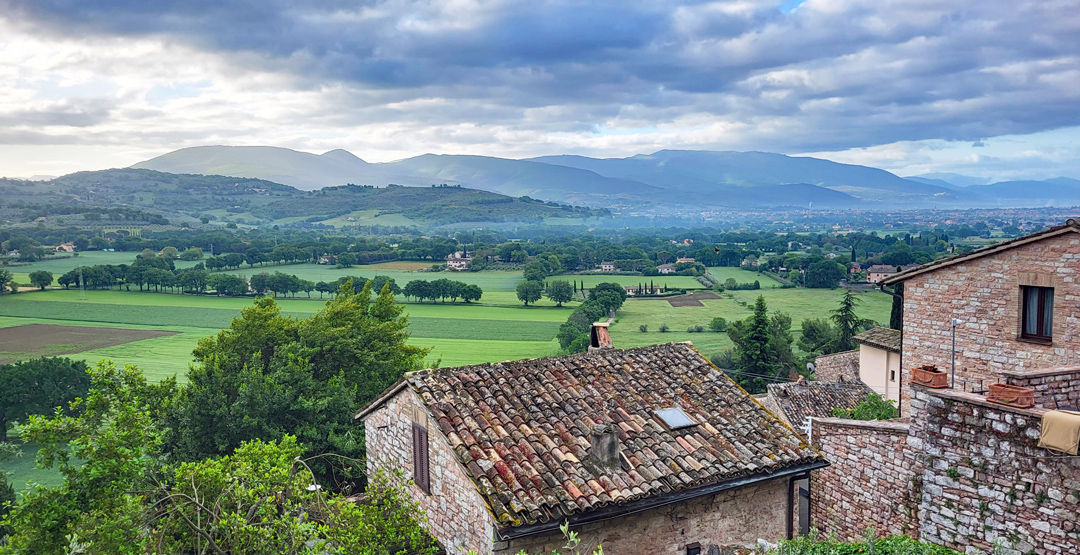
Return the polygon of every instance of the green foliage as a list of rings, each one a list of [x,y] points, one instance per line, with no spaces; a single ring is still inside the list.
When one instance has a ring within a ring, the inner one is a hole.
[[[844,267],[837,263],[829,260],[821,260],[811,264],[806,268],[805,286],[809,288],[835,288],[839,285],[839,281],[846,276],[846,271]]]
[[[149,544],[142,523],[142,492],[150,487],[150,474],[156,462],[163,434],[156,424],[166,410],[177,388],[174,379],[151,385],[135,367],[120,368],[104,362],[89,370],[91,385],[87,396],[72,403],[69,413],[58,409],[52,417],[32,416],[19,430],[24,441],[39,443],[38,464],[46,468],[56,466],[64,478],[63,484],[55,488],[35,487],[25,492],[23,500],[14,507],[8,521],[13,530],[9,540],[14,553],[63,553],[71,541],[93,545],[96,553],[141,554]]]
[[[189,372],[188,385],[182,390],[170,419],[169,449],[181,460],[193,461],[209,456],[228,454],[245,442],[257,439],[272,441],[291,433],[297,436],[307,456],[330,453],[357,459],[364,454],[363,438],[351,421],[353,411],[376,396],[408,371],[420,369],[429,350],[406,345],[408,320],[403,314],[403,306],[395,304],[387,283],[373,303],[369,286],[356,294],[348,281],[320,312],[307,319],[284,318],[273,298],[260,298],[225,330],[200,342],[194,353],[197,363]],[[322,460],[312,466],[321,482],[341,488],[356,477],[350,473],[339,476],[333,466]]]
[[[527,280],[518,284],[516,288],[516,294],[518,299],[524,302],[525,306],[528,306],[530,302],[536,302],[542,297],[543,287],[539,282],[534,280]]]
[[[7,270],[0,269],[0,294],[3,294],[5,292],[5,288],[13,281],[13,276],[11,272]]]
[[[658,329],[660,333],[665,333],[669,331],[670,331],[670,327],[665,323],[661,323]]]
[[[837,408],[833,409],[833,417],[860,420],[886,420],[898,417],[899,413],[894,401],[886,399],[885,397],[876,393],[871,393],[865,400],[860,403],[853,409],[843,409]]]
[[[870,323],[855,314],[855,309],[862,301],[856,297],[850,290],[845,290],[844,295],[841,300],[838,308],[833,311],[831,318],[836,327],[835,332],[836,338],[831,352],[841,352],[858,348],[853,338]]]
[[[44,270],[37,270],[29,274],[30,284],[43,290],[54,282],[54,277],[52,273]]]
[[[827,354],[831,352],[831,348],[836,342],[836,334],[829,320],[821,318],[810,318],[803,321],[801,325],[801,333],[798,343],[799,348],[803,351],[810,354]]]
[[[574,293],[573,288],[569,282],[564,280],[548,282],[545,292],[547,298],[556,303],[557,306],[561,307],[562,303],[571,301]]]
[[[711,331],[721,333],[726,331],[729,325],[726,319],[722,317],[713,317],[709,324],[709,328]]]
[[[767,384],[785,380],[790,373],[796,369],[796,361],[791,349],[792,337],[790,332],[791,320],[790,316],[779,312],[770,317],[764,297],[759,295],[754,306],[754,314],[746,320],[733,323],[728,329],[728,334],[735,346],[734,354],[735,364],[733,378],[751,394],[765,392]]]
[[[772,555],[932,555],[961,555],[957,552],[941,546],[922,542],[903,536],[891,536],[877,539],[871,528],[863,542],[841,542],[831,538],[820,539],[815,529],[811,534],[790,540],[781,540],[777,548],[769,552]]]
[[[32,415],[49,415],[58,407],[64,406],[80,397],[85,396],[91,383],[85,362],[58,357],[56,358],[41,358],[0,366],[0,442],[6,441],[8,422],[22,420]]]

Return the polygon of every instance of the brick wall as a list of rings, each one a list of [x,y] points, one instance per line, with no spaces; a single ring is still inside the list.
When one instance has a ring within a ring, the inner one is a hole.
[[[995,538],[1003,538],[1019,553],[1075,555],[1080,549],[1080,459],[1064,457],[1059,453],[1037,447],[1044,409],[1018,409],[988,402],[981,395],[949,390],[933,390],[917,387],[913,389],[910,446],[926,464],[922,472],[921,535],[923,540],[964,551],[970,546],[988,551]]]
[[[687,544],[700,543],[703,553],[710,553],[710,545],[753,544],[760,538],[773,542],[786,536],[788,479],[777,479],[646,511],[633,515],[594,523],[574,529],[582,540],[580,553],[589,553],[597,544],[602,545],[605,553],[614,554],[685,555]],[[550,553],[552,549],[561,548],[565,543],[561,534],[557,532],[540,536],[534,536],[498,544],[497,555],[513,555],[524,549],[528,553]]]
[[[1035,390],[1035,403],[1051,409],[1060,406],[1080,407],[1080,366],[1028,370],[1006,371],[1002,373],[1009,384],[1025,387],[1029,387]]]
[[[958,384],[969,390],[977,388],[980,379],[989,378],[995,382],[1003,371],[1032,369],[1080,364],[1080,289],[1075,281],[1080,264],[1080,238],[1074,233],[1066,233],[916,276],[905,282],[904,309],[902,393],[905,408],[909,397],[908,374],[911,368],[931,364],[948,371],[951,358],[951,317],[962,320],[956,331],[956,363]],[[1047,345],[1018,341],[1020,330],[1021,284],[1049,285],[1055,287],[1053,344]]]
[[[474,550],[481,554],[491,553],[494,523],[485,503],[463,470],[435,422],[428,422],[427,413],[416,393],[406,388],[386,402],[384,406],[368,415],[364,422],[366,439],[369,475],[380,469],[401,469],[407,479],[412,479],[412,422],[416,422],[428,428],[431,495],[427,494],[414,485],[407,486],[408,493],[427,513],[429,531],[446,549],[449,554],[456,555]]]
[[[824,534],[834,534],[840,538],[850,540],[862,538],[866,527],[873,526],[880,535],[907,535],[918,537],[918,505],[921,500],[919,484],[908,446],[909,424],[896,421],[860,421],[831,418],[813,419],[813,443],[830,463],[829,467],[814,471],[811,480],[811,524]]]
[[[847,381],[859,378],[859,367],[860,351],[856,349],[815,358],[815,365],[814,380],[828,382]]]

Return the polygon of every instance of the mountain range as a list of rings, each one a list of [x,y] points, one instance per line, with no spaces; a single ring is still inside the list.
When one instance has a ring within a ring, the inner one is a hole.
[[[310,191],[343,184],[426,186],[437,184],[458,185],[511,196],[598,207],[652,207],[715,208],[798,207],[878,209],[919,208],[1072,206],[1080,204],[1080,181],[1063,177],[1041,181],[1010,181],[994,183],[955,174],[933,174],[904,178],[877,168],[764,152],[731,152],[668,150],[622,158],[602,159],[568,155],[540,157],[522,160],[470,155],[423,155],[387,163],[370,163],[344,150],[335,150],[319,155],[274,147],[205,146],[181,149],[132,166],[170,173],[217,175],[264,179]]]

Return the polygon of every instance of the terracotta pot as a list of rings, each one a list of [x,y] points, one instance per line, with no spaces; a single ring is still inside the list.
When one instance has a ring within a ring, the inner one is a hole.
[[[1034,406],[1034,390],[1031,388],[1016,386],[1007,384],[990,384],[987,400],[997,403],[1008,405],[1020,408],[1029,408]]]
[[[912,383],[935,389],[949,388],[948,375],[932,366],[921,366],[913,369],[912,379]]]

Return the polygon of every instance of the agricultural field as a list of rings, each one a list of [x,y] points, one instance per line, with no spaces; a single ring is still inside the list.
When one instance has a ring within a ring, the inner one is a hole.
[[[730,278],[734,278],[739,283],[752,283],[758,281],[762,289],[780,287],[781,285],[778,281],[764,274],[735,267],[709,267],[708,271],[710,275],[721,283]]]

